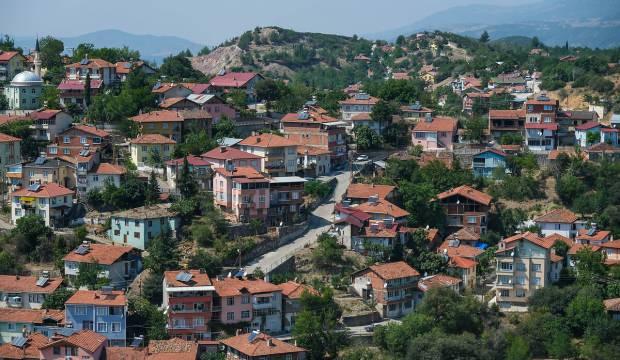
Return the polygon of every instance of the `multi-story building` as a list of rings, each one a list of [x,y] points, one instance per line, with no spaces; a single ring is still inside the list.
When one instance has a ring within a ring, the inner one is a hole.
[[[223,99],[216,95],[212,94],[193,93],[187,96],[186,99],[196,104],[202,110],[206,111],[213,116],[213,123],[217,123],[224,117],[231,120],[237,118],[237,111]]]
[[[176,238],[178,229],[180,228],[180,219],[175,211],[170,209],[170,204],[155,204],[153,205],[140,207],[119,212],[112,214],[110,218],[111,222],[111,227],[108,231],[108,238],[117,244],[129,245],[141,250],[145,250],[148,247],[151,240],[163,233],[168,233],[172,238]]]
[[[391,185],[383,185],[371,183],[372,184],[358,183],[350,184],[346,191],[344,198],[350,202],[348,203],[354,205],[369,201],[373,196],[380,200],[385,200],[390,201],[393,197],[393,193],[396,187]]]
[[[301,298],[304,293],[315,295],[320,295],[318,291],[311,286],[299,283],[295,281],[290,281],[277,285],[282,289],[283,309],[283,330],[287,332],[291,331],[295,324],[295,320],[298,313],[302,311]]]
[[[20,52],[16,51],[8,51],[0,50],[0,82],[4,82],[8,81],[14,77],[18,74],[26,69],[26,59]]]
[[[492,197],[487,194],[472,188],[466,185],[448,190],[437,195],[437,198],[440,204],[444,209],[447,219],[447,226],[455,229],[466,227],[478,234],[485,233],[488,221],[488,213],[491,205]]]
[[[19,164],[21,161],[21,152],[20,148],[21,140],[20,138],[14,137],[0,132],[0,178],[5,179],[7,171],[7,167],[13,165]]]
[[[213,182],[213,173],[211,163],[201,156],[188,155],[187,157],[170,160],[166,162],[167,174],[167,181],[173,190],[177,188],[177,182],[180,175],[183,170],[185,159],[187,159],[189,171],[193,175],[193,180],[197,183],[200,190],[204,190],[211,191]]]
[[[298,144],[302,144],[307,147],[315,147],[322,150],[329,151],[331,158],[331,165],[335,166],[345,162],[347,156],[345,123],[334,118],[328,115],[327,111],[317,106],[306,106],[301,112],[286,114],[281,120],[281,125],[282,131],[288,139]]]
[[[413,311],[415,307],[415,295],[420,274],[417,270],[402,261],[390,263],[377,265],[373,265],[367,268],[356,272],[351,275],[352,286],[356,293],[364,300],[368,302],[377,309],[382,318],[396,318],[401,317]]]
[[[105,354],[105,349],[108,342],[107,338],[102,334],[89,330],[81,330],[68,336],[56,336],[52,337],[51,341],[43,345],[39,349],[39,358],[48,360],[69,360],[86,359],[101,360]]]
[[[151,168],[153,159],[152,158],[154,154],[158,154],[163,162],[170,160],[176,145],[176,141],[162,135],[156,134],[146,134],[148,135],[143,135],[131,140],[129,145],[132,162],[140,169],[141,168],[146,169]]]
[[[62,283],[62,278],[50,278],[45,275],[40,277],[32,276],[6,275],[0,275],[0,308],[12,308],[35,309],[41,309],[46,297],[54,293],[59,288]]]
[[[575,243],[585,245],[600,246],[614,239],[610,231],[598,229],[597,224],[592,223],[589,228],[580,228],[577,232],[575,239]]]
[[[221,343],[225,348],[226,354],[226,359],[230,360],[235,359],[280,360],[284,359],[289,360],[305,360],[307,357],[307,350],[272,337],[264,333],[253,331],[252,333],[239,335],[222,340]]]
[[[198,270],[189,270],[185,271],[166,271],[164,275],[163,284],[163,305],[167,318],[167,332],[172,337],[179,337],[188,340],[202,340],[211,338],[210,330],[208,325],[211,320],[214,287],[208,275]]]
[[[120,188],[121,180],[126,173],[126,169],[122,166],[108,163],[101,163],[87,172],[86,185],[84,192],[87,193],[91,190],[104,188],[108,182]]]
[[[213,304],[213,311],[212,320],[227,324],[247,323],[250,329],[264,331],[271,333],[278,333],[282,331],[282,289],[278,286],[259,279],[245,279],[230,277],[224,278],[218,277],[213,282],[216,294]]]
[[[327,150],[316,147],[306,146],[302,145],[297,147],[298,161],[299,168],[303,173],[304,176],[313,177],[317,177],[323,175],[331,174],[331,152]]]
[[[600,249],[605,255],[605,263],[610,266],[615,266],[620,265],[620,240],[615,240],[602,243]]]
[[[369,198],[367,202],[358,205],[352,208],[370,215],[372,221],[381,221],[389,225],[391,223],[399,223],[401,224],[405,222],[410,213],[394,204],[386,200],[382,200],[373,195]]]
[[[141,252],[130,246],[125,246],[91,243],[85,242],[70,252],[63,258],[64,264],[64,271],[65,277],[69,284],[74,284],[79,273],[79,269],[81,265],[96,267],[99,272],[97,277],[109,280],[109,285],[118,288],[127,288],[131,282],[142,270],[142,265]]]
[[[76,188],[76,183],[75,166],[70,162],[57,158],[48,158],[45,156],[40,156],[34,161],[22,164],[20,170],[20,166],[16,166],[15,169],[8,169],[11,170],[20,171],[21,186],[28,186],[36,183],[41,184],[46,184],[55,183],[68,188]]]
[[[401,106],[400,109],[403,119],[411,123],[416,123],[420,120],[424,119],[428,116],[432,116],[433,110],[425,107],[421,105],[419,101],[417,101],[414,103],[409,105]]]
[[[263,157],[263,168],[260,170],[272,176],[281,176],[294,175],[297,170],[297,148],[298,144],[290,140],[280,136],[272,134],[261,134],[249,136],[236,145],[240,150],[254,154]]]
[[[62,332],[62,323],[64,323],[64,312],[60,310],[44,309],[22,309],[0,308],[0,338],[1,342],[11,344],[12,340],[18,338],[22,337],[26,334],[36,331],[43,332],[43,331],[52,332],[57,330]],[[5,358],[2,354],[0,349],[0,357]]]
[[[495,284],[496,294],[496,302],[502,311],[527,311],[527,299],[537,290],[559,280],[559,275],[562,268],[562,257],[556,255],[553,249],[554,242],[529,232],[525,232],[502,240],[496,253],[496,280]]]
[[[33,72],[27,71],[23,71],[15,76],[5,90],[4,93],[8,101],[8,106],[10,110],[34,110],[40,108],[41,106],[40,98],[42,94],[43,81],[41,77]]]
[[[64,108],[71,104],[75,104],[84,109],[87,105],[85,102],[86,92],[86,84],[85,80],[71,80],[63,79],[57,87],[59,93],[60,103]],[[103,81],[98,79],[91,79],[89,89],[91,100],[103,90]]]
[[[159,134],[176,141],[182,141],[184,136],[191,132],[196,132],[205,131],[211,137],[212,116],[207,111],[201,110],[159,110],[140,114],[135,116],[130,119],[139,125],[139,130],[141,135],[154,134]]]
[[[494,139],[499,140],[505,135],[520,136],[523,138],[525,134],[525,116],[526,114],[524,109],[508,110],[501,110],[489,109],[489,129],[491,134]]]
[[[437,275],[432,275],[421,278],[418,283],[418,288],[422,293],[418,294],[418,298],[420,301],[423,297],[423,294],[427,292],[432,289],[439,288],[447,288],[459,293],[460,289],[461,280],[458,278],[442,274],[435,274]]]
[[[86,57],[79,62],[71,64],[65,66],[65,78],[69,80],[86,80],[87,74],[90,74],[90,80],[99,80],[103,82],[104,86],[111,86],[117,81],[118,81],[116,73],[116,66],[110,62],[100,59],[89,59]]]
[[[533,151],[549,151],[553,149],[557,146],[557,138],[559,126],[556,120],[558,105],[558,101],[551,99],[542,94],[535,99],[526,101],[526,116],[525,131],[526,143],[529,149]]]
[[[368,226],[364,226],[357,231],[351,231],[351,249],[359,253],[380,257],[389,252],[398,244],[402,244],[404,236],[399,231],[399,224],[389,221],[369,221]]]
[[[37,183],[13,192],[11,196],[13,199],[11,206],[12,215],[11,220],[12,224],[16,224],[17,220],[25,216],[32,215],[39,215],[48,227],[60,227],[66,225],[68,220],[66,217],[73,206],[74,191],[64,187],[55,183],[41,184]]]
[[[236,167],[249,167],[253,168],[257,171],[261,171],[263,168],[262,162],[263,160],[261,156],[242,151],[233,147],[221,146],[200,155],[200,157],[211,163],[212,168],[220,168],[225,167],[227,162],[231,163]]]
[[[535,223],[540,229],[540,233],[544,236],[555,234],[559,234],[570,239],[574,239],[580,229],[586,228],[587,224],[585,221],[580,221],[575,213],[565,208],[557,208],[533,219]]]
[[[254,169],[249,167],[241,167],[237,168],[230,166],[227,168],[215,168],[215,174],[213,178],[213,184],[214,202],[223,209],[234,214],[237,220],[243,222],[247,222],[253,219],[266,220],[269,214],[270,202],[270,180]]]
[[[412,132],[412,143],[414,146],[421,145],[424,151],[432,151],[443,150],[452,151],[454,140],[457,134],[457,128],[458,122],[455,118],[449,117],[433,117],[428,116],[418,122]]]
[[[116,62],[115,65],[117,78],[122,82],[126,81],[126,80],[130,73],[136,72],[140,72],[146,75],[152,75],[156,73],[156,69],[153,68],[148,64],[141,60],[135,61],[124,61]]]
[[[240,90],[245,92],[247,96],[248,102],[253,102],[257,100],[256,97],[255,87],[257,82],[264,79],[262,75],[252,72],[227,72],[223,71],[209,81],[210,86],[208,90],[211,93],[221,94],[228,91],[235,90]]]
[[[463,96],[462,105],[462,111],[466,113],[471,115],[474,109],[474,105],[479,102],[481,105],[488,106],[490,102],[491,97],[491,93],[487,93],[480,91],[473,91],[468,93]]]
[[[342,120],[346,121],[350,123],[352,117],[358,114],[370,114],[374,106],[378,103],[379,99],[375,97],[369,95],[363,92],[360,92],[347,99],[339,101],[340,107],[340,111],[342,115]]]
[[[475,176],[488,178],[493,177],[497,169],[506,170],[506,162],[507,154],[502,151],[491,148],[489,148],[477,154],[473,155],[472,162],[472,169]]]
[[[31,113],[29,115],[33,122],[31,126],[33,130],[32,136],[35,140],[44,141],[52,141],[61,133],[71,126],[73,119],[71,115],[61,110],[42,109]]]
[[[78,124],[80,125],[74,125],[57,134],[53,143],[47,146],[47,153],[51,156],[76,156],[86,148],[92,151],[109,147],[111,142],[111,138],[109,133],[93,126]]]
[[[163,83],[159,82],[153,87],[152,91],[157,97],[158,103],[163,103],[166,99],[177,98],[185,98],[193,92],[187,87],[182,84],[176,83]]]
[[[65,323],[77,331],[86,330],[90,330],[104,336],[107,340],[107,345],[112,346],[125,346],[126,341],[127,298],[123,291],[117,291],[113,290],[109,287],[104,287],[100,290],[79,290],[65,302]]]
[[[285,224],[290,223],[296,219],[301,219],[303,212],[304,194],[304,184],[306,180],[297,176],[290,176],[286,177],[272,177],[269,181],[269,223],[273,226],[277,226],[283,223]]]

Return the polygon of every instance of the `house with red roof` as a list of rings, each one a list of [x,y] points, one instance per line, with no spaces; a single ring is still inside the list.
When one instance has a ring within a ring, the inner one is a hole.
[[[175,111],[184,110],[195,110],[200,108],[200,106],[194,102],[193,102],[186,98],[182,97],[169,97],[160,102],[159,103],[159,107],[163,109],[170,110],[177,110]]]
[[[298,163],[301,170],[302,168],[304,177],[317,177],[323,175],[331,174],[332,158],[332,153],[328,150],[317,147],[311,146],[300,145],[297,147]]]
[[[346,190],[344,198],[348,200],[351,205],[363,203],[369,201],[370,198],[374,196],[379,200],[387,200],[389,201],[393,199],[394,191],[397,187],[390,185],[385,185],[370,183],[372,184],[358,183],[352,183]]]
[[[176,141],[168,137],[158,134],[147,134],[136,137],[138,138],[130,140],[130,152],[132,161],[139,169],[142,168],[146,169],[151,167],[150,161],[153,153],[158,153],[164,162],[170,160],[176,145]]]
[[[38,215],[42,217],[47,227],[59,227],[65,225],[69,219],[66,218],[73,206],[73,200],[75,195],[74,191],[55,183],[40,184],[36,183],[25,187],[12,193],[11,210],[12,214],[11,219],[12,224],[16,224],[17,220],[28,215]]]
[[[478,259],[484,252],[482,248],[478,247],[480,238],[479,234],[475,233],[468,228],[461,228],[456,232],[448,236],[444,242],[438,247],[437,252],[447,258],[448,262],[448,267],[452,269],[460,275],[462,285],[467,288],[474,288],[476,281],[476,267],[478,263]]]
[[[610,266],[616,266],[620,265],[620,240],[614,240],[610,241],[604,242],[600,245],[600,251],[606,254],[605,263]]]
[[[525,136],[525,120],[526,114],[525,109],[503,110],[490,109],[488,114],[489,120],[489,130],[493,138],[497,140],[501,139],[502,136],[507,135],[516,135]]]
[[[302,311],[300,298],[306,293],[313,295],[321,295],[318,291],[311,286],[294,281],[290,281],[277,285],[282,289],[283,311],[283,330],[286,332],[290,332],[295,324],[295,319],[298,313]]]
[[[187,96],[186,99],[198,105],[199,108],[208,112],[212,115],[214,124],[218,123],[224,117],[231,120],[236,119],[238,115],[234,107],[226,103],[226,101],[220,97],[214,94],[202,93],[194,93]]]
[[[460,292],[460,285],[462,280],[456,277],[446,275],[442,274],[435,274],[437,275],[432,275],[421,278],[418,282],[418,289],[423,293],[429,292],[427,291],[438,288],[448,288],[458,293]],[[420,294],[420,298],[423,296]]]
[[[13,345],[10,338],[0,345],[0,358],[4,359],[25,360],[36,360],[40,359],[40,354],[39,349],[50,342],[47,336],[40,333],[35,332],[25,335],[25,343],[21,346]],[[22,337],[21,331],[20,333],[14,337]]]
[[[167,99],[174,98],[185,98],[191,94],[192,94],[192,90],[183,83],[165,83],[157,82],[152,89],[152,93],[153,93],[157,96],[157,100],[160,104]]]
[[[39,277],[33,276],[5,275],[0,275],[0,293],[3,295],[0,299],[0,308],[38,309],[41,309],[45,299],[56,291],[63,282],[63,278],[50,278],[46,276]]]
[[[138,71],[143,73],[146,75],[151,75],[156,73],[156,70],[147,63],[141,60],[135,61],[120,61],[115,63],[115,67],[117,78],[122,82],[126,81],[128,75],[133,72]]]
[[[215,204],[224,210],[233,214],[237,221],[248,222],[252,219],[259,219],[265,221],[268,217],[268,211],[270,207],[270,180],[253,168],[247,167],[230,167],[228,168],[214,168],[215,173],[213,179],[213,191]]]
[[[162,110],[147,112],[131,117],[130,120],[136,123],[139,127],[139,131],[141,135],[156,134],[164,136],[176,141],[182,141],[184,136],[190,132],[197,132],[204,131],[211,137],[212,116],[207,111],[195,109],[193,110]]]
[[[225,347],[226,355],[226,359],[250,359],[273,360],[279,360],[283,359],[290,360],[303,360],[307,359],[307,350],[303,348],[293,345],[258,331],[253,331],[249,334],[242,334],[219,341]]]
[[[406,315],[414,310],[416,305],[415,299],[420,275],[418,271],[403,261],[372,265],[356,272],[351,275],[351,285],[356,294],[372,306],[376,308],[382,318],[398,318]]]
[[[27,116],[32,120],[33,124],[30,126],[33,130],[32,136],[35,140],[46,141],[52,141],[61,133],[71,126],[73,119],[71,115],[61,110],[43,109],[32,112]]]
[[[0,133],[0,162],[3,166],[0,169],[0,176],[4,177],[7,174],[8,166],[13,165],[17,165],[21,164],[21,143],[22,139],[2,133]]]
[[[121,181],[127,172],[124,166],[107,163],[99,163],[87,173],[85,193],[88,193],[90,190],[103,188],[108,181],[120,188]]]
[[[261,171],[263,168],[263,159],[261,156],[240,150],[236,148],[227,146],[220,146],[200,155],[200,157],[211,163],[212,168],[218,168],[225,167],[227,162],[236,167],[249,167],[253,168],[257,171]]]
[[[79,62],[70,64],[65,66],[65,79],[72,80],[85,80],[88,73],[91,80],[101,80],[105,86],[112,86],[117,80],[116,69],[116,65],[102,59],[89,59],[87,56]]]
[[[464,95],[462,101],[462,111],[468,114],[472,114],[474,105],[477,103],[480,103],[486,106],[490,103],[490,101],[492,94],[489,92],[484,92],[478,89],[474,89]]]
[[[77,79],[73,80],[63,79],[57,87],[59,93],[60,103],[64,108],[72,104],[76,104],[81,108],[85,108],[87,104],[85,104],[86,86],[86,81]],[[91,100],[101,92],[103,88],[103,81],[99,79],[90,79],[90,90]]]
[[[232,90],[241,90],[246,93],[249,102],[257,101],[255,89],[256,83],[264,78],[261,74],[253,72],[232,72],[222,71],[209,81],[210,86],[209,92],[218,94],[230,92]]]
[[[496,280],[495,284],[496,294],[496,301],[501,311],[527,311],[527,300],[537,289],[547,286],[559,280],[559,276],[563,266],[563,258],[555,254],[553,247],[555,243],[552,239],[543,238],[536,234],[529,232],[525,232],[504,239],[498,244],[499,248],[496,252]]]
[[[105,286],[100,290],[79,290],[72,295],[65,303],[65,322],[68,327],[72,327],[77,332],[72,335],[94,332],[94,334],[103,338],[98,340],[102,345],[113,346],[125,346],[126,342],[126,324],[128,300],[123,290],[112,290],[113,288],[109,286]],[[95,347],[91,348],[94,352]]]
[[[456,188],[450,189],[437,195],[437,199],[444,210],[446,214],[448,227],[455,229],[466,227],[478,234],[485,233],[487,228],[488,216],[492,200],[491,196],[475,189],[467,185],[463,185]]]
[[[601,132],[603,128],[603,125],[597,121],[591,121],[581,125],[575,126],[574,137],[575,135],[575,144],[580,146],[582,148],[586,148],[591,145],[601,142]],[[596,141],[591,140],[592,138],[596,138]]]
[[[404,119],[410,122],[415,123],[420,120],[428,116],[432,116],[433,110],[429,108],[422,106],[418,100],[416,102],[408,105],[404,105],[400,107],[401,114]]]
[[[179,337],[190,340],[196,340],[211,339],[211,332],[209,326],[212,313],[213,297],[215,289],[210,278],[204,271],[196,270],[182,270],[178,271],[167,271],[164,273],[163,288],[163,306],[167,319],[167,332],[172,337]]]
[[[85,359],[99,360],[103,358],[108,341],[105,335],[91,330],[80,330],[69,336],[56,335],[51,338],[49,342],[39,347],[39,358],[52,360]]]
[[[580,220],[576,214],[565,208],[558,208],[534,218],[534,222],[540,229],[542,235],[546,236],[554,234],[558,234],[570,239],[574,239],[580,229],[586,228],[587,224],[585,221]]]
[[[351,122],[353,116],[363,114],[367,115],[371,113],[374,106],[378,103],[379,99],[368,94],[364,92],[359,92],[345,100],[339,101],[340,107],[340,111],[342,115],[342,120],[347,122]]]
[[[0,81],[4,82],[9,81],[22,71],[27,70],[26,58],[18,51],[10,51],[0,50]]]
[[[475,176],[488,178],[492,178],[497,170],[498,169],[505,170],[507,166],[506,165],[507,154],[500,150],[492,148],[487,148],[472,156],[472,169]]]
[[[559,127],[557,120],[558,100],[554,100],[549,98],[544,94],[532,99],[526,101],[525,105],[526,111],[525,138],[528,148],[532,151],[538,151],[545,152],[554,149],[557,145],[557,139]]]
[[[142,266],[141,251],[131,246],[126,246],[115,244],[105,244],[84,242],[63,257],[65,278],[69,284],[74,284],[79,272],[79,268],[85,264],[98,267],[99,271],[98,277],[108,279],[110,285],[119,288],[127,288],[131,282],[142,270]]]
[[[212,190],[212,184],[213,172],[211,166],[211,162],[201,156],[188,155],[187,158],[189,169],[189,171],[193,176],[194,181],[198,184],[199,189],[210,191]],[[177,181],[183,169],[185,158],[184,156],[183,158],[173,159],[166,162],[167,176],[167,181],[171,188],[176,189],[177,185]]]
[[[235,146],[245,152],[255,154],[263,158],[263,168],[260,170],[272,176],[283,176],[294,175],[297,171],[298,158],[297,157],[297,151],[298,143],[281,136],[269,133],[252,135],[244,139]]]
[[[35,333],[40,335],[52,334],[55,332],[62,332],[65,330],[64,325],[64,313],[62,310],[42,309],[0,308],[0,336],[1,342],[11,344],[13,339],[23,337]],[[4,350],[0,344],[0,358],[6,358],[1,355]]]
[[[412,132],[412,144],[422,146],[424,151],[432,151],[443,150],[452,151],[457,131],[458,122],[455,118],[449,117],[434,117],[426,116],[424,120],[417,123]]]

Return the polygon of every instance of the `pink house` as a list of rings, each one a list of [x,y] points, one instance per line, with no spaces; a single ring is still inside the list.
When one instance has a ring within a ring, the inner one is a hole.
[[[100,359],[107,343],[107,337],[91,330],[83,330],[74,333],[67,337],[53,337],[51,342],[39,348],[41,359],[54,360],[73,360],[92,359],[96,360]]]
[[[230,147],[221,146],[211,150],[201,155],[201,157],[212,164],[212,168],[220,168],[225,167],[226,161],[230,161],[236,167],[249,167],[253,168],[257,171],[261,171],[263,158],[261,156],[242,151],[238,149]]]
[[[269,206],[269,180],[253,168],[249,167],[227,168],[216,168],[213,180],[214,201],[219,206],[235,215],[237,221],[246,222],[252,219],[259,219],[264,220],[267,218]]]
[[[412,133],[412,145],[421,145],[425,151],[432,150],[445,150],[452,151],[454,139],[457,133],[457,126],[458,122],[455,118],[449,117],[434,117],[428,116],[417,123]]]

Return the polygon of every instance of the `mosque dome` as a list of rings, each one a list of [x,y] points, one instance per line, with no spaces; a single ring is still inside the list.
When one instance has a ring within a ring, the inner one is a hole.
[[[27,86],[42,85],[42,79],[38,75],[33,72],[29,71],[23,71],[15,76],[12,80],[11,83],[12,86]]]

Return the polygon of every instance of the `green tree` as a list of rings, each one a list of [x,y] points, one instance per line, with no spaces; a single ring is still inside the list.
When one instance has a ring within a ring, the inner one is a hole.
[[[599,143],[601,140],[601,134],[598,132],[587,132],[586,135],[586,141],[588,145],[591,145]]]
[[[373,130],[369,127],[365,125],[355,127],[353,131],[355,135],[355,141],[357,145],[358,150],[362,150],[373,149],[379,147],[382,141],[381,137]]]
[[[605,307],[604,306],[598,290],[590,286],[586,286],[581,289],[577,295],[568,306],[566,312],[569,323],[573,330],[574,335],[581,336],[587,328],[594,324],[599,319],[606,317]]]
[[[522,337],[516,336],[511,339],[510,344],[507,350],[506,357],[507,360],[522,360],[531,358],[528,344]]]
[[[383,100],[379,100],[373,107],[370,116],[371,119],[379,124],[379,132],[382,133],[385,125],[392,122],[392,116],[396,114],[398,110],[394,105],[388,102]]]
[[[108,285],[109,281],[107,278],[100,278],[101,268],[97,262],[93,263],[80,263],[78,269],[78,274],[75,281],[75,286],[79,288],[84,286],[91,290],[99,289],[103,286]]]
[[[251,43],[253,39],[253,36],[251,31],[245,31],[239,38],[237,44],[237,46],[243,50],[248,50]]]
[[[208,275],[213,277],[217,275],[221,272],[222,268],[222,262],[220,258],[216,256],[211,254],[203,249],[198,249],[194,255],[190,258],[189,264],[190,268],[197,269],[201,269],[205,271]]]
[[[48,109],[59,109],[61,108],[59,100],[60,94],[58,89],[54,86],[44,86],[42,90],[41,99],[41,103],[45,105]]]
[[[60,288],[52,293],[46,296],[42,305],[43,309],[48,309],[65,310],[65,302],[76,292],[65,288]]]
[[[315,264],[319,266],[332,266],[342,261],[343,250],[341,246],[338,242],[336,237],[326,232],[318,236],[317,240],[318,246],[314,250],[312,254],[312,258]]]
[[[151,171],[148,182],[145,189],[145,205],[152,205],[158,203],[160,199],[160,190],[158,182],[154,171]]]
[[[201,56],[208,55],[211,51],[211,50],[208,46],[204,46],[197,54],[197,56]]]
[[[177,184],[177,188],[179,189],[181,196],[185,199],[191,198],[196,195],[198,191],[196,183],[193,178],[193,174],[190,172],[189,165],[187,158],[185,156],[182,169],[178,177]]]
[[[474,118],[467,120],[464,125],[465,129],[464,136],[467,140],[475,142],[479,144],[482,143],[485,138],[485,132],[487,128],[487,122],[484,118],[478,117],[474,117]]]
[[[482,43],[487,43],[490,39],[490,37],[487,31],[485,29],[478,40]]]
[[[40,55],[42,63],[42,67],[47,68],[59,67],[63,65],[61,55],[64,50],[64,45],[62,41],[55,38],[51,36],[46,36],[39,41],[40,47]]]
[[[20,253],[25,254],[31,254],[40,242],[40,238],[47,238],[52,236],[52,230],[44,224],[46,223],[40,215],[26,215],[16,220],[16,226],[12,231],[14,235],[17,235],[17,248]]]
[[[86,76],[84,87],[84,104],[87,109],[90,106],[91,102],[91,83],[90,72],[88,72]]]
[[[160,151],[154,147],[151,147],[149,150],[147,160],[148,165],[152,167],[157,169],[162,168],[164,163],[162,155]]]
[[[7,110],[9,105],[8,102],[8,100],[4,94],[0,94],[0,111]]]
[[[14,255],[12,255],[5,251],[0,251],[0,274],[4,275],[17,274],[22,266],[17,263]]]
[[[167,339],[166,324],[167,324],[166,315],[159,310],[156,305],[141,297],[134,297],[129,299],[128,310],[129,315],[127,320],[128,326],[128,337],[131,335],[135,336],[140,335],[145,335],[145,342],[147,343],[151,340],[158,340]]]
[[[604,262],[605,258],[603,253],[593,250],[589,247],[582,247],[577,253],[575,257],[577,276],[578,282],[584,285],[593,284],[599,281],[604,276],[607,274],[607,268]]]
[[[179,265],[180,256],[174,240],[173,240],[168,232],[159,235],[152,240],[148,247],[148,254],[144,260],[144,268],[151,270],[154,274],[161,275],[165,271],[177,269]]]
[[[435,288],[426,292],[422,302],[418,308],[418,312],[429,317],[434,321],[435,325],[439,327],[445,332],[451,334],[458,334],[463,332],[467,332],[478,335],[482,333],[483,327],[483,317],[487,312],[487,307],[471,296],[462,297],[451,289],[447,288]]]
[[[159,70],[162,75],[166,76],[168,80],[185,81],[195,80],[200,81],[204,79],[204,75],[193,68],[191,62],[184,52],[179,54],[174,56],[169,56],[165,58]]]
[[[236,126],[233,121],[226,117],[222,117],[218,123],[214,127],[214,138],[219,139],[226,137],[237,137],[238,135],[236,131]]]

